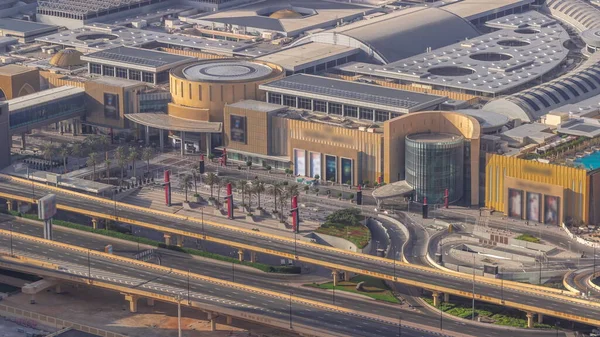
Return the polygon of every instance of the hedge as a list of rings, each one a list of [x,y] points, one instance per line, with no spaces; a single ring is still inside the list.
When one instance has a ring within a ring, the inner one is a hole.
[[[54,220],[51,222],[55,225],[74,229],[115,238],[139,243],[189,254],[222,261],[249,266],[265,272],[274,273],[300,274],[301,270],[300,266],[271,266],[266,264],[247,261],[240,262],[238,259],[210,252],[189,248],[181,247],[174,245],[167,245],[161,242],[145,238],[118,232],[113,230],[101,229],[95,229],[91,227],[70,222],[61,220]],[[33,220],[40,221],[35,214],[25,214],[15,211],[8,211],[8,214]]]

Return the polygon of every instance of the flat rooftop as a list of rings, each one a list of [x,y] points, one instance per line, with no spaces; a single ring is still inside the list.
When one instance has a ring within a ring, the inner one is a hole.
[[[534,11],[519,14],[514,14],[488,21],[486,25],[502,29],[487,34],[384,65],[376,65],[367,63],[353,62],[338,66],[337,69],[349,73],[371,76],[459,89],[491,94],[499,94],[518,87],[537,78],[559,66],[567,57],[568,51],[563,45],[569,39],[569,35],[561,25],[553,19]]]
[[[80,28],[62,31],[58,33],[42,37],[36,38],[37,42],[93,51],[97,51],[114,48],[119,46],[140,47],[156,42],[161,44],[193,49],[218,54],[258,57],[278,50],[282,48],[269,42],[257,42],[247,41],[235,42],[181,34],[175,34],[123,27],[99,23],[93,23]]]
[[[0,75],[9,76],[15,75],[28,72],[34,70],[34,69],[27,67],[19,65],[11,64],[3,66],[0,67]]]
[[[58,30],[57,26],[29,21],[12,19],[8,18],[2,18],[0,21],[0,29],[5,35],[7,31],[8,32],[18,33],[24,35],[24,36],[31,35],[47,31]]]
[[[253,100],[245,100],[227,105],[231,107],[246,109],[263,112],[271,112],[275,111],[284,110],[288,108],[288,107],[270,103],[261,101]]]
[[[375,85],[357,82],[348,81],[325,77],[303,74],[296,74],[285,78],[260,85],[259,88],[267,91],[299,96],[306,95],[313,97],[331,101],[344,101],[354,105],[366,104],[375,108],[404,113],[416,111],[421,108],[425,108],[446,101],[446,97],[401,90]]]
[[[557,133],[566,134],[574,136],[582,136],[590,138],[594,138],[600,136],[600,121],[596,119],[588,118],[578,118],[574,119],[571,119],[559,125],[557,129]]]
[[[104,62],[123,64],[131,66],[147,68],[152,68],[156,71],[164,70],[181,64],[197,60],[196,58],[183,56],[147,49],[120,46],[115,48],[100,51],[85,55],[81,57],[82,61],[101,63],[106,63]]]
[[[11,113],[18,110],[41,104],[43,104],[57,100],[71,96],[85,93],[85,89],[71,86],[62,86],[38,92],[28,95],[12,99],[7,101],[9,105],[9,110]]]
[[[209,25],[213,22],[219,24],[226,24],[275,31],[290,35],[297,35],[304,31],[320,27],[335,26],[337,22],[342,21],[348,22],[352,18],[358,17],[380,10],[376,8],[357,4],[317,0],[268,0],[219,11],[214,13],[194,15],[185,19],[185,22]],[[270,17],[270,14],[282,10],[288,9],[301,14],[301,17],[291,18],[284,18]]]
[[[278,64],[288,71],[296,71],[301,70],[315,64],[320,64],[332,60],[353,55],[359,53],[359,49],[346,46],[315,42],[305,44],[284,49],[261,57],[257,60]]]
[[[449,4],[442,7],[441,8],[465,19],[470,21],[482,17],[502,11],[521,6],[527,5],[535,2],[535,0],[461,0]]]

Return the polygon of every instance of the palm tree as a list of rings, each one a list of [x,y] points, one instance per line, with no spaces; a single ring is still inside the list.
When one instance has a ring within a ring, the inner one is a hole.
[[[276,211],[277,209],[277,197],[282,195],[283,190],[280,184],[278,183],[274,183],[276,184],[271,185],[269,189],[269,191],[274,198],[274,207]]]
[[[66,173],[67,173],[67,159],[71,151],[71,149],[65,144],[64,144],[60,147],[59,152],[59,153],[63,161],[63,172]]]
[[[247,181],[245,180],[238,180],[236,183],[236,187],[241,194],[242,198],[242,205],[246,206],[245,205],[245,194],[247,187]]]
[[[79,167],[79,158],[82,154],[83,156],[83,147],[81,143],[74,143],[71,148],[71,154],[76,157],[77,157],[77,167]]]
[[[97,142],[99,148],[102,149],[105,154],[105,157],[108,157],[107,148],[110,142],[109,138],[105,135],[99,135],[97,138],[96,142]]]
[[[264,182],[260,181],[256,180],[258,181],[255,181],[254,189],[254,193],[257,195],[258,203],[258,209],[262,209],[261,204],[261,193],[265,192],[266,189],[265,186]]]
[[[131,148],[129,153],[128,160],[128,161],[132,163],[132,176],[135,176],[136,174],[136,165],[135,167],[136,162],[139,158],[139,154],[135,148]]]
[[[121,181],[123,180],[124,176],[124,169],[128,161],[128,152],[127,148],[123,146],[119,146],[115,151],[115,159],[117,160],[117,164],[120,168],[121,172]]]
[[[221,201],[220,200],[220,193],[222,188],[226,186],[229,181],[226,179],[220,179],[218,176],[217,178],[217,182],[218,188],[217,195],[218,193],[217,200]]]
[[[107,183],[110,183],[110,171],[111,161],[109,160],[105,160],[106,171],[107,177]]]
[[[196,169],[192,169],[192,172],[191,170],[193,180],[195,193],[196,195],[198,194],[197,187],[197,180],[199,175],[199,171]]]
[[[50,143],[51,144],[45,143],[40,146],[40,150],[42,153],[43,158],[46,160],[51,161],[55,155],[57,151],[57,150],[54,144]]]
[[[205,180],[206,184],[207,184],[211,187],[210,188],[211,199],[214,199],[213,194],[214,185],[218,182],[218,176],[211,172],[210,174],[209,172]]]
[[[98,161],[98,154],[95,152],[93,152],[89,154],[87,161],[87,165],[93,167],[93,173],[92,180],[95,180],[96,165]]]
[[[182,184],[185,191],[185,202],[188,202],[188,189],[191,188],[192,180],[192,176],[188,174],[187,174],[185,175],[184,175],[181,181],[181,185]]]
[[[252,198],[253,193],[254,195],[254,186],[249,186],[246,188],[246,192],[248,195],[248,208],[251,208]]]
[[[147,147],[143,149],[142,154],[142,160],[146,161],[147,167],[147,173],[149,176],[149,162],[152,157],[154,153],[153,149],[151,147]]]

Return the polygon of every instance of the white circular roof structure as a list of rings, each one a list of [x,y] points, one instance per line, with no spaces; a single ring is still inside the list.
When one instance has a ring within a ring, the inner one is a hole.
[[[581,33],[581,37],[584,42],[589,45],[597,48],[600,47],[600,28],[592,28]]]
[[[215,61],[217,62],[199,63],[193,64],[182,68],[181,73],[184,78],[195,81],[223,82],[236,81],[248,81],[262,78],[269,75],[273,72],[272,68],[263,64],[247,61]]]

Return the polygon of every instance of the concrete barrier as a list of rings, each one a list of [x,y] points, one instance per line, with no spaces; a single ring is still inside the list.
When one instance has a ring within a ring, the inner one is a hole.
[[[406,239],[401,248],[401,256],[402,262],[408,264],[408,260],[406,259],[405,252],[405,248],[407,244],[411,239],[410,236],[410,232],[409,232],[407,227],[403,223],[398,220],[383,214],[378,214],[378,218],[379,217],[388,221],[396,225],[403,233]]]

